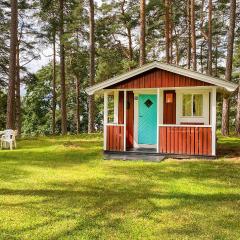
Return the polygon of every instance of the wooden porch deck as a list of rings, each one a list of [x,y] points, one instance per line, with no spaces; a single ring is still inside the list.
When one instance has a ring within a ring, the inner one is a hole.
[[[165,155],[158,154],[156,151],[156,148],[147,148],[149,149],[143,148],[128,148],[126,152],[110,151],[104,151],[104,160],[128,160],[135,161],[140,160],[152,162],[160,162],[164,160],[165,159]]]
[[[149,162],[160,162],[168,158],[179,159],[179,160],[190,159],[205,159],[212,160],[216,159],[216,156],[200,155],[172,154],[166,154],[158,153],[156,152],[156,148],[128,148],[126,152],[122,151],[121,152],[117,151],[104,151],[104,160],[125,160],[136,161],[141,160]]]

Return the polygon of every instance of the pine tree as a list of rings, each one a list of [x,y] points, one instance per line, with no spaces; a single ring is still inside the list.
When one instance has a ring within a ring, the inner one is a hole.
[[[209,0],[208,7],[208,74],[211,75],[212,75],[212,0]]]
[[[197,69],[197,64],[196,47],[196,36],[195,23],[196,25],[195,20],[195,0],[191,0],[190,2],[190,6],[191,22],[191,38],[192,54],[192,68],[195,72]]]
[[[145,16],[145,0],[141,0],[140,3],[140,66],[144,65],[146,61],[146,54],[145,37],[145,27],[146,23]]]
[[[95,30],[94,11],[94,2],[93,0],[89,0],[89,23],[90,29],[89,42],[90,60],[90,64],[89,69],[90,67],[89,80],[89,86],[91,86],[94,84],[95,80]],[[88,112],[89,110],[88,117],[88,132],[90,133],[94,132],[94,96],[92,95],[90,96],[88,96]]]
[[[66,99],[66,92],[65,73],[65,54],[64,35],[64,0],[59,0],[59,11],[60,17],[59,28],[60,48],[60,68],[61,88],[61,130],[63,135],[65,135],[67,132],[67,118]]]
[[[16,128],[15,127],[15,92],[16,72],[16,68],[17,44],[18,38],[17,40],[18,26],[18,1],[16,0],[11,0],[11,16],[10,31],[11,35],[10,42],[10,51],[9,72],[9,80],[8,89],[7,110],[7,128],[12,129]]]
[[[232,71],[233,55],[234,35],[235,30],[236,14],[236,0],[230,0],[230,14],[229,27],[227,37],[227,59],[226,63],[225,80],[227,81],[231,81]],[[227,92],[226,91],[223,95],[222,114],[222,134],[225,136],[229,135],[229,96]]]

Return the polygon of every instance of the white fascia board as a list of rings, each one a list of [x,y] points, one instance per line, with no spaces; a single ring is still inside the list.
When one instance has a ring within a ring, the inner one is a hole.
[[[167,64],[155,62],[152,63],[148,64],[147,64],[142,67],[133,70],[116,77],[114,77],[108,80],[104,81],[86,89],[87,94],[91,95],[105,88],[113,85],[145,72],[153,69],[156,68],[164,70],[181,75],[189,77],[194,79],[212,84],[217,86],[222,87],[231,92],[235,91],[235,89],[239,86],[236,84],[220,79],[216,78],[196,72],[191,70],[178,67]]]
[[[154,68],[158,67],[156,62],[152,62],[154,63],[148,64],[140,68],[138,68],[123,74],[116,77],[114,77],[110,79],[94,85],[94,86],[86,88],[86,93],[90,95],[94,94],[97,91],[102,90],[102,89],[118,83],[122,81],[126,80],[130,78],[138,75]]]
[[[171,72],[181,75],[185,76],[198,80],[212,84],[218,86],[226,88],[227,90],[232,92],[233,91],[238,87],[236,84],[225,80],[216,78],[206,75],[200,73],[187,69],[182,68],[160,63],[157,63],[158,67],[158,68]]]

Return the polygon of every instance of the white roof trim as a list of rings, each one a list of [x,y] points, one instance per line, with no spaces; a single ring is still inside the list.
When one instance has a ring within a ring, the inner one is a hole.
[[[222,87],[231,92],[235,90],[238,86],[238,85],[228,81],[226,81],[222,79],[213,77],[199,73],[195,71],[174,66],[173,65],[156,62],[152,62],[154,63],[147,64],[139,68],[135,69],[123,74],[97,84],[87,88],[86,91],[88,95],[91,95],[101,90],[110,86],[118,83],[145,72],[152,69],[156,68],[168,71],[174,73],[192,78],[198,80],[212,84],[216,86]]]

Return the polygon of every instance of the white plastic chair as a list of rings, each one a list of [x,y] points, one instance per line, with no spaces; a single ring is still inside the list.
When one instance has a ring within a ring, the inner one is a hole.
[[[14,145],[15,149],[17,147],[16,144],[16,131],[9,129],[8,129],[4,131],[4,133],[1,138],[1,148],[2,150],[4,146],[5,149],[7,147],[7,143],[12,151]]]

